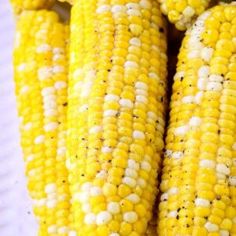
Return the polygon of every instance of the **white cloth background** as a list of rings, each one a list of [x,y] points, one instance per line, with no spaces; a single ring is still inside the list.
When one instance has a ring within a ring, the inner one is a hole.
[[[27,194],[26,185],[26,181],[24,175],[24,166],[19,141],[18,122],[14,92],[14,87],[12,65],[12,49],[14,33],[14,19],[12,14],[10,5],[8,0],[1,0],[0,7],[0,236],[37,236],[37,224],[33,215],[32,212],[31,202]]]

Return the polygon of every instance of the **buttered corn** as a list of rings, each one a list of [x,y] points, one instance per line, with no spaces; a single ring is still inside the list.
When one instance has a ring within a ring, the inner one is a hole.
[[[153,203],[157,192],[156,181],[160,160],[160,154],[163,148],[164,119],[166,102],[166,28],[160,12],[158,3],[152,0],[128,1],[78,0],[72,8],[71,29],[70,70],[68,99],[69,103],[68,112],[68,118],[67,163],[72,196],[72,209],[74,217],[74,224],[79,235],[100,236],[138,236],[145,235],[147,224],[151,217]]]
[[[66,43],[68,39],[68,31],[67,27],[60,23],[56,13],[44,10],[38,11],[24,11],[19,17],[17,24],[16,36],[14,52],[14,59],[15,81],[18,110],[20,119],[21,143],[23,151],[26,168],[26,175],[28,178],[28,189],[33,201],[34,212],[38,219],[40,227],[39,232],[39,236],[54,235],[68,235],[69,229],[69,211],[70,207],[69,202],[70,199],[65,162],[66,144],[65,146],[66,132],[67,88],[67,48]]]
[[[162,194],[159,208],[158,235],[193,235],[197,236],[218,235],[225,236],[236,235],[236,135],[236,39],[236,5],[226,5],[215,7],[201,15],[185,36],[178,58],[177,72],[174,79],[172,99],[171,99],[170,122],[167,132],[166,147],[161,187]]]

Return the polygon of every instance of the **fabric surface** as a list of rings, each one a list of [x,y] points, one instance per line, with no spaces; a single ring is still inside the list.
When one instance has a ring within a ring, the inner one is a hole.
[[[14,20],[8,0],[1,0],[0,15],[0,95],[0,236],[37,236],[37,224],[32,212],[32,205],[27,193],[26,186],[26,181],[24,175],[24,165],[20,146],[18,126],[19,119],[17,117],[14,89],[12,65],[12,50],[14,31]]]

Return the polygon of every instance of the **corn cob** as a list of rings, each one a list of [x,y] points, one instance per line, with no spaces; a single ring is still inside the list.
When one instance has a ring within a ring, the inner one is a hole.
[[[78,0],[72,8],[71,32],[70,68],[68,120],[68,140],[67,144],[69,176],[72,196],[72,209],[74,217],[74,221],[78,235],[140,236],[145,234],[147,223],[151,216],[153,202],[157,191],[156,180],[160,159],[160,154],[163,148],[164,117],[166,100],[165,96],[166,84],[166,42],[165,33],[166,29],[157,2],[151,0],[131,1],[113,0],[109,1],[97,0]]]
[[[174,79],[170,116],[170,122],[167,132],[166,147],[161,187],[162,194],[159,208],[158,235],[162,236],[171,235],[216,236],[214,235],[229,236],[236,236],[236,141],[235,137],[236,127],[236,47],[236,5],[224,5],[215,7],[201,15],[185,36],[178,58],[177,72]]]
[[[66,43],[68,32],[67,26],[60,23],[56,13],[44,10],[39,11],[25,11],[21,14],[17,23],[17,28],[14,53],[15,80],[18,110],[21,121],[20,127],[21,135],[21,141],[26,167],[26,174],[28,178],[28,187],[30,195],[33,200],[35,214],[39,220],[40,229],[39,236],[54,235],[68,235],[69,195],[69,187],[67,181],[67,172],[65,164],[66,113],[67,107],[67,64]]]
[[[185,29],[190,27],[197,16],[204,12],[205,9],[209,6],[210,2],[210,0],[189,0],[191,1],[185,0],[177,0],[179,1],[173,0],[158,0],[161,4],[161,9],[163,13],[163,14],[167,15],[169,20],[176,25],[176,28],[180,30],[185,30]]]
[[[23,10],[37,10],[45,8],[48,8],[52,6],[55,0],[10,0],[11,3],[15,12],[15,13],[19,13]]]

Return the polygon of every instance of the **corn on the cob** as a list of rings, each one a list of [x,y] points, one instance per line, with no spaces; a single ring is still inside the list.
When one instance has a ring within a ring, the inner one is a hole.
[[[177,29],[181,30],[185,30],[185,29],[190,27],[197,16],[198,16],[209,6],[210,0],[177,0],[179,1],[173,0],[158,0],[161,4],[161,9],[164,14],[167,15],[169,20],[176,25]]]
[[[236,127],[236,28],[236,5],[224,5],[215,7],[201,15],[192,28],[187,33],[183,41],[174,82],[169,124],[166,141],[166,148],[161,186],[162,195],[159,210],[158,235],[186,235],[203,236],[212,235],[231,236],[236,235],[236,143],[235,137]]]
[[[23,10],[36,10],[44,8],[48,8],[53,5],[54,1],[55,0],[10,0],[11,3],[15,12],[18,13],[22,11]]]
[[[26,167],[26,174],[28,178],[28,186],[29,192],[33,200],[35,214],[39,220],[40,228],[39,235],[43,236],[50,235],[68,235],[69,196],[69,187],[67,181],[67,172],[65,164],[65,149],[67,97],[67,48],[66,43],[68,32],[68,27],[60,23],[56,13],[44,10],[38,11],[25,11],[21,14],[17,23],[17,28],[14,53],[14,57],[15,79],[18,110],[21,121],[20,127],[21,133],[21,141]]]
[[[151,0],[131,1],[113,0],[109,1],[97,0],[78,0],[72,9],[71,32],[70,69],[68,120],[68,143],[67,141],[69,177],[72,195],[72,207],[76,229],[79,235],[128,236],[144,235],[148,221],[151,217],[152,206],[157,191],[156,187],[156,180],[163,144],[166,80],[166,44],[165,33],[166,29],[157,2]]]

